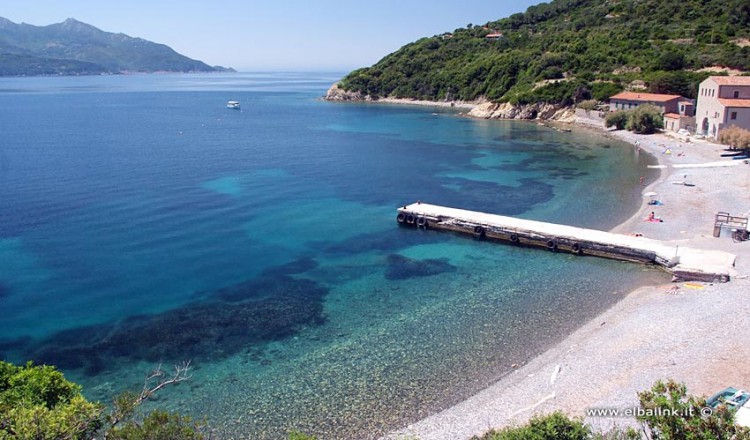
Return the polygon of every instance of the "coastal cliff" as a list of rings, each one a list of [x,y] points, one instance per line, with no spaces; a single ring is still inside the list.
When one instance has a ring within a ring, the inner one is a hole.
[[[358,91],[347,91],[339,87],[338,83],[334,83],[328,90],[324,98],[325,100],[330,101],[376,101],[370,96],[362,93]]]
[[[487,102],[482,104],[478,105],[469,112],[468,116],[477,118],[488,119],[551,120],[563,122],[573,122],[575,119],[574,109],[569,107],[555,104],[545,103],[539,103],[520,105],[514,105],[510,103],[499,103]]]
[[[515,105],[508,103],[496,103],[484,101],[469,103],[461,101],[429,101],[392,98],[376,98],[357,91],[348,91],[341,88],[337,82],[329,88],[324,98],[325,100],[342,102],[346,101],[381,102],[404,104],[435,105],[465,108],[469,110],[466,116],[482,119],[506,119],[529,120],[551,120],[563,122],[574,122],[575,114],[572,108],[556,104],[542,103]]]

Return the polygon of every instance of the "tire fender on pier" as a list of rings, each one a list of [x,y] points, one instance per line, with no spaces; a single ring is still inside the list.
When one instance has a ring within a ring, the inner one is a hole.
[[[583,246],[579,243],[575,243],[571,246],[571,250],[574,254],[578,255],[582,255],[583,253]]]

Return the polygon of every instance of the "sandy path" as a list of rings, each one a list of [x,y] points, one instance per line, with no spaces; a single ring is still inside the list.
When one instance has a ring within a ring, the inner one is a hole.
[[[653,198],[663,202],[663,206],[648,206],[648,196],[638,213],[612,231],[626,233],[640,233],[650,238],[673,241],[694,247],[723,250],[737,255],[736,268],[739,274],[730,283],[695,286],[683,283],[639,289],[552,348],[489,388],[453,407],[425,419],[387,437],[393,439],[415,436],[421,440],[442,439],[448,440],[467,439],[493,428],[523,423],[532,415],[562,410],[571,415],[584,417],[587,407],[637,407],[637,392],[649,388],[656,380],[670,378],[686,383],[690,393],[708,395],[727,386],[750,388],[750,371],[746,364],[750,351],[750,242],[735,243],[728,237],[713,238],[713,219],[716,212],[725,211],[733,215],[744,215],[750,212],[750,165],[742,163],[732,167],[672,168],[677,164],[699,164],[719,161],[724,147],[704,141],[689,141],[664,135],[641,136],[620,131],[605,134],[634,144],[639,139],[641,150],[653,154],[664,167],[658,180],[643,190],[658,193]],[[635,423],[632,419],[586,418],[593,427],[604,429],[612,425]],[[664,223],[649,223],[642,220],[652,211],[664,219]],[[685,173],[688,186],[674,183],[683,181]]]

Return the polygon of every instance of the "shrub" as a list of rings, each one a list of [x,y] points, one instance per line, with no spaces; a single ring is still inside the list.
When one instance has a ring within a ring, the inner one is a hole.
[[[620,110],[621,111],[609,112],[605,118],[605,126],[608,128],[613,126],[617,129],[620,130],[624,129],[627,125],[628,121],[628,112]]]
[[[102,426],[101,417],[103,409],[101,405],[87,401],[81,394],[80,386],[65,379],[62,373],[50,366],[35,366],[29,362],[23,366],[16,366],[0,360],[0,438],[50,438],[87,439],[92,438],[98,429]]]
[[[175,368],[175,375],[167,376],[159,367],[147,377],[144,388],[140,395],[135,393],[125,393],[116,398],[110,415],[105,419],[103,405],[84,399],[80,385],[70,382],[53,366],[36,366],[29,362],[23,366],[17,366],[0,360],[0,439],[49,439],[88,440],[101,434],[101,438],[123,440],[195,440],[204,438],[197,425],[190,418],[157,410],[140,419],[135,416],[135,407],[165,386],[188,379],[189,362]],[[158,382],[154,384],[149,380],[157,378]]]
[[[656,64],[658,70],[670,71],[675,71],[682,70],[685,66],[686,62],[683,54],[676,52],[670,50],[661,54],[657,60]]]
[[[586,100],[582,101],[577,104],[577,107],[584,110],[589,111],[595,110],[598,104],[598,101],[591,99],[590,100]]]
[[[107,440],[200,440],[205,437],[199,431],[200,426],[195,423],[190,417],[182,416],[176,413],[170,413],[159,410],[155,410],[146,416],[142,422],[129,421],[118,428],[108,431]]]
[[[622,91],[622,87],[615,83],[611,82],[595,82],[591,84],[591,88],[592,98],[599,101],[608,101],[610,97],[617,94]]]
[[[720,143],[727,145],[733,148],[745,150],[750,150],[750,131],[736,126],[730,126],[720,131],[718,139]]]
[[[653,134],[659,129],[663,128],[663,117],[661,112],[657,107],[650,105],[642,105],[629,111],[626,128],[629,130],[639,134]]]
[[[637,418],[642,424],[643,431],[648,437],[642,437],[641,433],[632,428],[614,428],[602,433],[595,433],[579,419],[571,419],[561,412],[556,412],[549,415],[533,417],[526,425],[490,431],[479,437],[473,437],[472,440],[601,440],[637,440],[644,438],[655,440],[750,440],[750,430],[734,425],[734,415],[723,405],[704,415],[702,409],[706,407],[706,399],[687,395],[685,384],[679,384],[671,380],[665,383],[661,381],[656,382],[650,390],[638,393],[640,404],[640,414]]]
[[[480,437],[474,437],[473,440],[523,440],[527,439],[538,440],[584,440],[590,438],[591,433],[589,428],[584,425],[582,421],[575,419],[571,419],[560,411],[544,416],[537,416],[531,419],[528,424],[520,427],[511,427],[503,429],[499,431],[492,430]]]
[[[650,390],[639,393],[640,406],[646,415],[637,417],[651,432],[651,438],[655,440],[688,439],[722,439],[745,440],[750,439],[750,432],[746,429],[736,426],[733,421],[734,415],[722,405],[707,416],[702,414],[701,409],[706,407],[706,400],[688,395],[685,385],[670,380],[666,383],[661,381],[656,382]]]

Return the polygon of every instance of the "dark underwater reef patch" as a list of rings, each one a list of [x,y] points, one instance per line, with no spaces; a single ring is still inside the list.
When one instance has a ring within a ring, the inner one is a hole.
[[[398,228],[396,221],[396,211],[394,207],[392,221],[392,228],[381,232],[358,235],[326,246],[321,251],[335,255],[355,255],[372,251],[378,251],[386,253],[392,253],[415,245],[437,243],[446,239],[442,234],[419,234],[409,228]]]
[[[318,267],[318,263],[311,257],[304,257],[286,264],[270,268],[264,271],[264,275],[267,279],[269,276],[280,275],[291,275],[303,273],[314,269]]]
[[[456,270],[456,267],[448,263],[446,259],[434,259],[418,260],[412,259],[396,254],[392,254],[387,257],[387,263],[386,278],[390,280],[401,280],[410,278],[431,276]]]
[[[10,358],[9,353],[16,352],[28,346],[31,341],[31,337],[20,337],[22,338],[0,340],[0,360],[9,360]]]
[[[441,204],[447,206],[459,206],[463,209],[487,212],[503,215],[518,215],[528,210],[535,205],[549,201],[554,196],[553,187],[549,184],[533,179],[520,179],[521,188],[514,188],[490,182],[476,181],[460,178],[449,178],[444,180],[444,184],[460,186],[460,191],[446,191],[441,201],[426,201],[430,203]]]
[[[35,345],[26,356],[36,362],[52,364],[68,369],[82,369],[86,374],[93,375],[106,369],[107,364],[120,359],[173,362],[189,359],[199,362],[224,358],[258,344],[292,336],[305,326],[318,325],[324,322],[322,301],[329,290],[312,281],[304,279],[296,279],[285,275],[267,276],[219,289],[206,297],[205,301],[192,303],[160,314],[133,316],[118,323],[84,327],[62,331]]]

